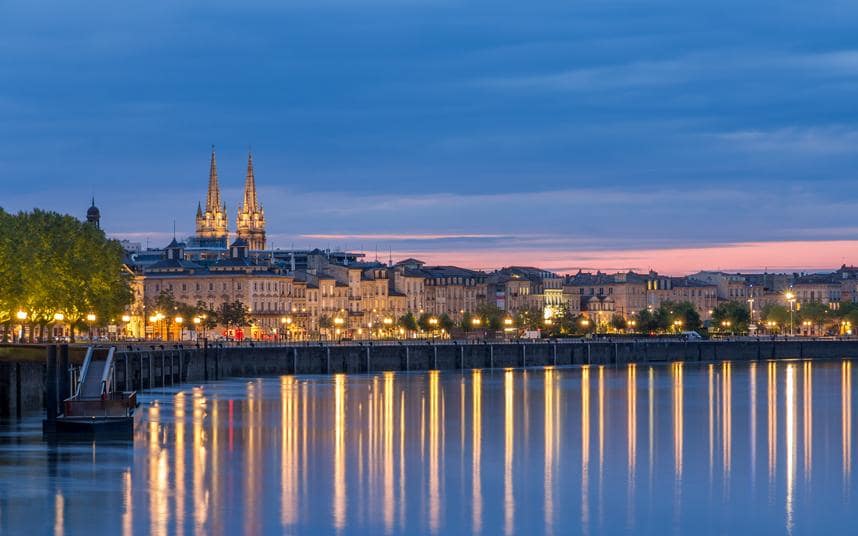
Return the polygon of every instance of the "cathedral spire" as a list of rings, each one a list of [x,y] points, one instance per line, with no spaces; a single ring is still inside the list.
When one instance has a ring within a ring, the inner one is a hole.
[[[219,188],[217,172],[217,165],[214,145],[212,148],[209,180],[207,200],[206,212],[216,212],[221,209],[222,203]]]
[[[249,150],[243,203],[239,208],[236,218],[237,232],[238,237],[245,239],[252,250],[265,250],[265,222],[263,209],[258,202],[253,164],[252,154]]]
[[[196,217],[196,235],[198,239],[203,240],[215,241],[225,247],[228,234],[226,207],[221,198],[218,181],[215,149],[212,145],[209,179],[205,212],[199,202]]]
[[[259,210],[257,198],[254,173],[253,166],[252,153],[248,152],[248,158],[244,196],[244,201],[243,210],[250,212],[255,212]]]

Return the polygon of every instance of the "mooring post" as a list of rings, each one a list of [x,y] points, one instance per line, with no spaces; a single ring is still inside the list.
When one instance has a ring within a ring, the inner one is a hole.
[[[460,351],[460,370],[464,370],[464,347],[463,345],[459,347]]]
[[[526,347],[527,345],[528,344],[524,343],[520,345],[522,350],[521,352],[522,364],[521,363],[522,368],[526,368]]]
[[[366,372],[369,373],[371,368],[371,357],[370,353],[371,351],[371,347],[367,345],[366,350]]]
[[[437,362],[437,348],[438,347],[433,344],[433,370],[437,370],[438,369]]]
[[[69,348],[68,344],[62,344],[59,348],[58,381],[59,388],[58,389],[59,394],[58,401],[58,411],[60,414],[64,413],[64,400],[70,396],[69,358]]]
[[[45,399],[46,411],[46,418],[48,422],[55,422],[57,415],[57,347],[54,345],[48,345],[46,355],[46,395]]]
[[[129,359],[128,352],[124,352],[124,357],[123,388],[124,391],[130,391],[129,386]]]
[[[409,346],[406,345],[405,347],[406,367],[406,371],[410,371],[410,353]]]
[[[161,345],[161,380],[162,378],[161,388],[165,387],[166,372],[165,368],[166,354],[165,346]]]
[[[493,351],[494,345],[490,343],[488,345],[489,349],[490,363],[490,370],[494,368],[493,353]]]
[[[297,374],[297,354],[298,352],[297,347],[293,347],[292,350],[293,365],[292,370],[292,374],[295,375]]]
[[[327,374],[331,374],[330,353],[330,346],[326,346],[326,366]]]
[[[204,372],[204,381],[208,381],[209,377],[208,372],[208,356],[209,352],[208,339],[204,337],[203,342],[203,350]]]

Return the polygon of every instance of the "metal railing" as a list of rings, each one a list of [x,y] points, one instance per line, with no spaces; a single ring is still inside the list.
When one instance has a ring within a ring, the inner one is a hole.
[[[84,360],[76,379],[76,386],[75,391],[74,398],[78,398],[80,396],[80,392],[90,366],[94,352],[94,346],[89,346],[86,353]]]

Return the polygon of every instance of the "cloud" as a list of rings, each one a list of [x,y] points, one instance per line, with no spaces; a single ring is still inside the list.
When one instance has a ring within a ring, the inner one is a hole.
[[[798,153],[816,155],[841,154],[858,154],[858,129],[841,125],[839,126],[800,127],[789,127],[770,130],[744,130],[719,134],[715,136],[743,150],[754,152],[763,152]]]

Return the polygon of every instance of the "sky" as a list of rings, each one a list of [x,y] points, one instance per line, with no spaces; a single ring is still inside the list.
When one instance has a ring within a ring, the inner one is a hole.
[[[273,247],[331,247],[365,251],[370,258],[414,256],[435,263],[456,263],[486,269],[507,265],[536,265],[559,271],[649,269],[678,274],[704,270],[819,270],[858,262],[858,24],[858,3],[843,1],[687,1],[334,0],[117,2],[0,1],[0,207],[13,211],[39,207],[83,216],[94,194],[107,233],[159,248],[171,239],[174,220],[179,236],[192,235],[197,202],[205,198],[210,147],[216,145],[220,182],[232,227],[241,197],[248,149],[253,151],[257,183]]]

